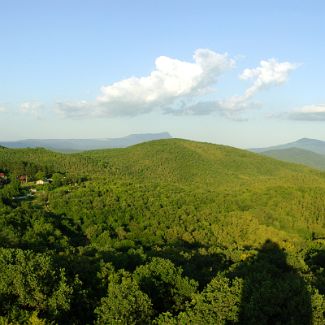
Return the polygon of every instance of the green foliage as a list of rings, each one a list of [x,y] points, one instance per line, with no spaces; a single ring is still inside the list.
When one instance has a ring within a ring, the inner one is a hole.
[[[304,280],[297,270],[287,263],[286,253],[275,243],[270,240],[267,240],[257,254],[245,260],[245,262],[240,264],[232,276],[241,277],[244,281],[244,286],[242,292],[242,299],[245,303],[241,305],[240,316],[240,323],[247,324],[309,324],[312,317],[311,297],[311,293]]]
[[[64,180],[64,176],[59,173],[54,173],[52,176],[52,185],[55,187],[59,187],[63,184]]]
[[[69,310],[70,304],[70,300],[73,289],[68,283],[63,269],[55,269],[52,258],[48,255],[42,254],[36,254],[31,251],[25,251],[18,249],[7,249],[1,248],[0,251],[0,300],[2,315],[10,315],[15,313],[19,309],[23,314],[23,310],[41,312],[51,319],[55,319],[59,315]]]
[[[305,167],[278,161],[237,149],[176,139],[149,142],[124,149],[102,150],[73,154],[60,154],[41,149],[0,149],[0,170],[4,170],[9,177],[9,182],[2,182],[0,190],[0,322],[7,324],[49,323],[70,324],[151,324],[299,324],[324,324],[325,300],[325,174]],[[51,177],[53,183],[37,187],[33,181],[45,177]],[[31,182],[20,184],[15,178],[26,174]]]
[[[102,298],[100,305],[95,311],[97,315],[96,324],[123,324],[127,325],[138,324],[147,324],[149,323],[153,313],[152,305],[149,297],[141,291],[136,281],[132,279],[130,274],[123,272],[123,273],[111,275],[109,279],[109,283],[106,297]]]
[[[45,172],[43,171],[38,171],[35,175],[35,179],[40,180],[42,180],[47,176]]]
[[[193,299],[184,312],[180,313],[177,318],[177,324],[222,324],[237,323],[239,319],[238,319],[241,300],[242,281],[238,279],[231,281],[226,277],[219,275],[214,278],[202,292],[202,293],[194,295]],[[163,322],[159,321],[162,325]]]
[[[179,266],[178,269],[171,261],[160,258],[153,258],[152,261],[147,264],[140,266],[135,270],[134,275],[135,280],[139,283],[141,290],[148,294],[152,302],[155,309],[158,313],[167,311],[178,312],[183,309],[186,302],[189,301],[192,295],[196,290],[197,284],[195,281],[182,277],[182,270]]]
[[[6,185],[2,188],[0,188],[0,202],[4,203],[5,204],[10,204],[12,200],[12,198],[19,195],[20,193],[20,186],[19,182],[15,179],[12,179],[10,183]]]

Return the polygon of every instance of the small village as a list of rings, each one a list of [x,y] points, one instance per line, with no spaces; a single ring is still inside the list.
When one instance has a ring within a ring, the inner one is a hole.
[[[21,193],[23,195],[17,195],[12,197],[13,200],[21,200],[30,199],[34,197],[39,190],[42,190],[43,193],[45,189],[44,187],[53,183],[53,179],[45,177],[37,179],[29,177],[28,175],[21,175],[14,177],[19,183],[22,190]],[[10,183],[10,178],[8,173],[4,172],[0,172],[0,187]],[[61,181],[65,179],[66,176],[60,175],[60,180],[56,181],[55,187],[62,185],[65,183]]]
[[[26,175],[21,175],[17,177],[22,187],[24,187],[30,191],[27,194],[13,197],[13,200],[22,200],[29,199],[33,198],[36,194],[38,189],[33,187],[34,185],[38,187],[44,185],[52,183],[52,179],[48,178],[40,179],[35,180],[37,181],[33,181],[29,182],[28,180],[28,176]]]

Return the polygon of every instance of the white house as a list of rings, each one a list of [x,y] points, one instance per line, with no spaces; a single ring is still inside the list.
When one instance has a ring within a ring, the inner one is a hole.
[[[36,185],[43,185],[49,182],[47,180],[43,180],[41,179],[36,181]]]

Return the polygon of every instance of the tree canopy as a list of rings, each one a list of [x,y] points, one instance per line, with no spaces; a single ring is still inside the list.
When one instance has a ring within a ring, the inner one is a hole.
[[[239,149],[177,139],[150,142],[124,149],[99,150],[73,154],[61,154],[42,149],[0,149],[0,168],[7,180],[0,183],[0,323],[7,324],[245,324],[324,324],[325,300],[325,174],[310,168],[278,161]],[[38,179],[48,179],[49,183],[35,184]],[[27,176],[27,182],[18,180],[21,175]]]

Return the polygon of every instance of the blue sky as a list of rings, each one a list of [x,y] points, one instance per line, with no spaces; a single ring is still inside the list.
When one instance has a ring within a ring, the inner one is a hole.
[[[117,137],[135,133],[159,132],[166,131],[177,137],[244,147],[263,146],[287,142],[303,137],[325,139],[325,93],[322,88],[325,82],[324,66],[325,48],[325,3],[321,1],[207,1],[175,0],[139,1],[60,0],[52,1],[18,0],[0,1],[0,100],[0,140],[11,140],[27,138],[80,138]]]

